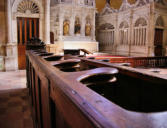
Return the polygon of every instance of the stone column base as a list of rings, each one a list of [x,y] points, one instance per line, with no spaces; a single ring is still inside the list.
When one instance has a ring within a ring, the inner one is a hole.
[[[4,61],[5,59],[5,71],[11,71],[18,70],[18,64],[17,60],[15,56],[8,56],[10,57],[5,57]]]
[[[5,65],[4,56],[0,56],[0,71],[5,71]]]
[[[4,59],[5,65],[5,71],[18,70],[18,58],[17,60],[18,56],[18,52],[16,43],[10,43],[12,44],[7,44],[6,47],[6,55]]]

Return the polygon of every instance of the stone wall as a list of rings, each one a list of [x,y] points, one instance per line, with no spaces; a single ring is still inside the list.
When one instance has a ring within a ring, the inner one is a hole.
[[[155,28],[159,27],[157,28],[163,29],[164,33],[163,34],[163,55],[167,55],[167,35],[166,37],[167,31],[167,6],[166,6],[152,2],[145,3],[144,2],[142,6],[139,0],[136,4],[132,5],[128,4],[129,3],[124,3],[119,10],[112,9],[107,3],[105,7],[103,10],[99,15],[97,19],[97,38],[103,48],[101,47],[100,48],[102,52],[108,52],[113,54],[129,56],[154,56],[154,36]],[[156,26],[156,21],[158,17],[162,17],[162,19],[163,25],[160,26]],[[114,31],[114,43],[109,42],[110,37],[112,37],[111,32],[112,31]],[[105,33],[107,34],[102,34]]]

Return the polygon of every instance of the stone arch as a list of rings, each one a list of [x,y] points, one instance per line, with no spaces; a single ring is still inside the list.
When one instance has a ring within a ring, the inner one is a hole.
[[[16,14],[19,4],[24,1],[31,1],[37,5],[39,10],[39,13],[43,13],[43,11],[44,11],[42,7],[42,3],[38,0],[15,0],[15,1],[12,7],[12,12],[15,12]]]
[[[44,9],[42,8],[42,4],[40,0],[15,0],[12,6],[12,14],[13,16],[12,21],[13,35],[12,34],[13,38],[13,41],[16,42],[17,42],[17,17],[28,17],[35,18],[39,18],[40,22],[39,26],[40,28],[40,38],[42,39],[44,38],[43,33],[43,20],[42,20],[44,17]],[[33,3],[34,3],[38,6],[39,12],[40,13],[34,13],[32,14],[33,13],[28,14],[30,13],[21,13],[17,11],[18,7],[21,2],[22,2],[25,1],[33,1]]]
[[[105,23],[105,24],[100,25],[99,30],[101,30],[114,29],[115,28],[114,25],[113,25],[109,23]]]
[[[164,27],[165,26],[164,21],[162,16],[159,16],[156,20],[155,25],[160,27]]]
[[[133,5],[133,7],[137,7],[142,6],[148,3],[150,1],[146,0],[136,0],[136,1]]]
[[[88,22],[91,26],[92,23],[91,20],[92,22],[91,17],[92,16],[88,15],[85,17],[85,21],[86,25]]]
[[[129,26],[127,21],[122,21],[119,26],[120,29],[125,28],[129,28]]]
[[[21,1],[19,4],[17,8],[17,12],[22,13],[28,13],[26,12],[34,14],[36,13],[39,13],[39,7],[38,6],[34,1],[30,0],[23,0],[25,1]]]
[[[127,21],[122,21],[119,26],[119,44],[122,45],[128,45],[129,37],[129,26]]]
[[[145,46],[147,41],[147,20],[143,17],[141,17],[137,19],[134,24],[133,33],[133,41],[132,45],[139,46]]]
[[[139,25],[143,26],[146,26],[147,24],[147,22],[145,18],[141,17],[137,19],[134,25],[136,27],[141,26]]]

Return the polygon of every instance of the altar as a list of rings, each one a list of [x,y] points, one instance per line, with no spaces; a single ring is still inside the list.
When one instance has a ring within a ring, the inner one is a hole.
[[[54,44],[48,46],[47,45],[48,49],[55,49],[52,47],[56,47],[56,53],[62,53],[64,48],[65,49],[85,49],[91,52],[98,52],[98,42],[96,42],[95,31],[95,17],[96,11],[95,0],[86,1],[84,0],[77,0],[79,1],[71,0],[67,0],[63,1],[57,1],[51,5],[51,11],[55,13],[51,13],[51,31],[54,39]],[[51,47],[53,48],[48,48]],[[53,52],[55,51],[50,51]]]

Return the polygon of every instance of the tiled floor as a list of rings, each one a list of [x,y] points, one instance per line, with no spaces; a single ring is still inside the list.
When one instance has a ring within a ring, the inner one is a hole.
[[[29,99],[28,90],[26,87],[26,82],[25,71],[17,71],[15,72],[0,72],[0,128],[33,128],[33,124],[31,110]]]

